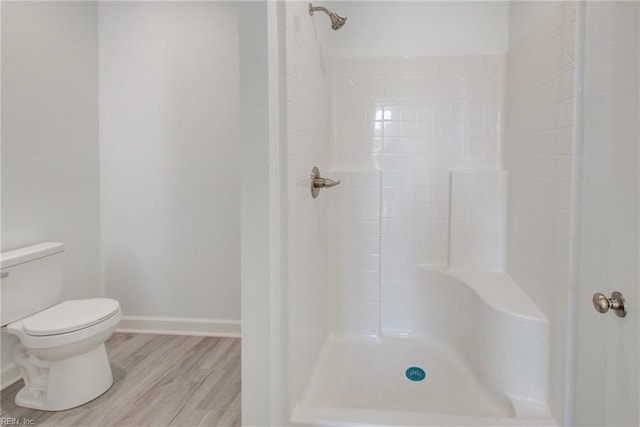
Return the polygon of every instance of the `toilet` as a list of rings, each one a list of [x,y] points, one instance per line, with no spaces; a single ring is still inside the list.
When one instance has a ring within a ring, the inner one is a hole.
[[[57,411],[69,409],[91,401],[109,389],[114,381],[104,343],[114,332],[122,316],[120,306],[117,300],[106,298],[97,298],[61,301],[64,263],[64,245],[60,243],[41,243],[1,253],[1,313],[2,331],[18,337],[12,353],[13,360],[22,373],[25,385],[16,395],[15,402],[19,406],[47,411]]]

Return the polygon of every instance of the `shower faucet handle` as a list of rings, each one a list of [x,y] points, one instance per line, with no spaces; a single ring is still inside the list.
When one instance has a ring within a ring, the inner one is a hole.
[[[335,181],[331,179],[327,178],[314,178],[314,182],[313,183],[314,187],[319,188],[329,188],[340,184],[340,180]]]
[[[334,186],[339,185],[341,181],[339,180],[335,181],[331,179],[327,178],[323,178],[320,176],[320,172],[318,168],[314,167],[311,174],[311,193],[313,198],[317,197],[320,189],[325,188],[330,188]]]

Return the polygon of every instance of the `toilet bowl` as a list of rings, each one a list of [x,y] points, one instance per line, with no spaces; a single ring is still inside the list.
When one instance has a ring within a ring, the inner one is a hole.
[[[15,403],[20,406],[47,411],[59,411],[79,406],[103,394],[114,382],[104,343],[114,332],[122,315],[118,301],[106,298],[81,299],[59,302],[62,280],[63,245],[56,243],[46,243],[2,253],[2,331],[15,336],[20,340],[13,348],[12,357],[22,374],[25,384],[16,396]]]

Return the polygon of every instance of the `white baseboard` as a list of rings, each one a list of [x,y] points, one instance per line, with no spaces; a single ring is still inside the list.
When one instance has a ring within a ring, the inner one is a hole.
[[[116,332],[122,332],[175,335],[210,336],[219,337],[241,337],[241,325],[240,321],[209,319],[178,318],[160,317],[130,316],[123,316]]]
[[[22,376],[18,366],[13,363],[11,363],[3,369],[2,368],[1,375],[1,389],[4,389],[22,378]]]

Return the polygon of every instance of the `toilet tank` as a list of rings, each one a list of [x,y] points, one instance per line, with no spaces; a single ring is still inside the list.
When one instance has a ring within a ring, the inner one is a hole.
[[[60,243],[41,243],[13,250],[0,254],[1,273],[0,288],[1,309],[0,314],[1,325],[3,326],[21,319],[56,304],[61,300],[64,266],[64,245]]]

